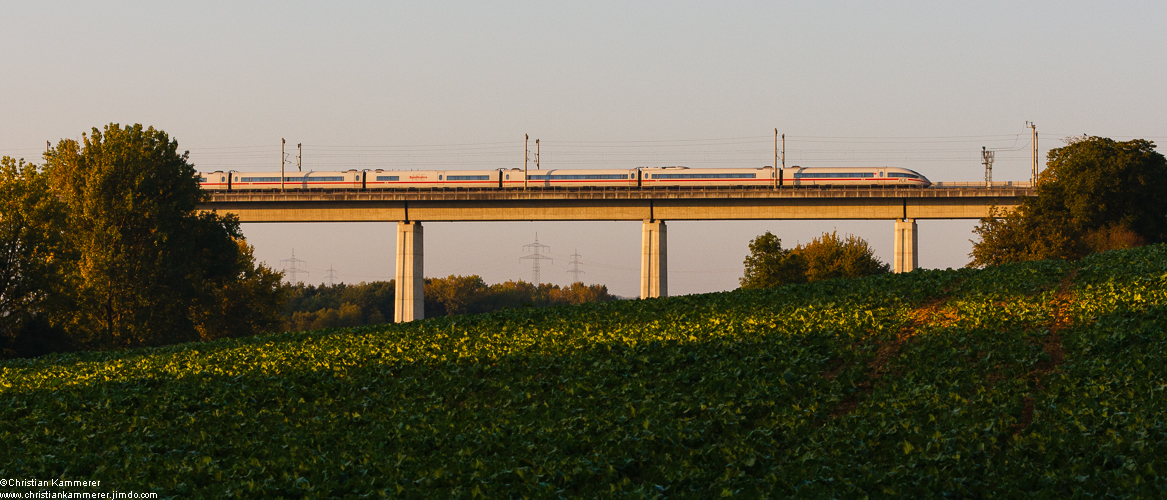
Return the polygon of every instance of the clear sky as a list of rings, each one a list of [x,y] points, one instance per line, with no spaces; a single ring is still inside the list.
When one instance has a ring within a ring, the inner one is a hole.
[[[786,132],[788,166],[900,166],[915,169],[937,182],[981,179],[980,147],[998,148],[995,180],[1029,179],[1028,120],[1037,123],[1043,153],[1069,134],[1166,140],[1167,3],[1161,2],[326,2],[0,2],[0,154],[38,160],[46,140],[69,138],[111,122],[149,124],[171,133],[199,169],[278,170],[280,138],[291,144],[302,143],[305,169],[522,167],[524,133],[540,140],[544,168],[628,168],[653,165],[760,166],[772,164],[772,130]],[[579,251],[585,282],[606,284],[618,295],[638,294],[640,222],[426,224],[425,275],[479,274],[488,282],[531,278],[521,245],[536,239],[552,248],[542,270],[544,281],[567,285],[572,252]],[[734,289],[750,239],[769,229],[790,246],[834,229],[866,238],[885,262],[892,254],[892,221],[669,222],[669,282],[671,295]],[[317,284],[332,266],[341,282],[392,278],[394,223],[243,225],[260,258],[277,268],[294,251]],[[968,261],[972,221],[922,221],[920,264],[924,267],[960,267]]]

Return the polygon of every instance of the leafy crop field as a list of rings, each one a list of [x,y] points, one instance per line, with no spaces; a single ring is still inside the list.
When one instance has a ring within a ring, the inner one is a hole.
[[[0,363],[0,478],[99,479],[123,491],[157,491],[164,497],[407,498],[631,497],[636,498],[838,498],[923,497],[1162,498],[1167,495],[1167,349],[1167,245],[1096,255],[1080,262],[1038,262],[978,270],[927,271],[781,288],[433,319],[416,323],[302,333],[113,353],[88,353]]]

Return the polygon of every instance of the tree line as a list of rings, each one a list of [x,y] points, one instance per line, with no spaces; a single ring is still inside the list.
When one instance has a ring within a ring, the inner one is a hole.
[[[617,300],[604,285],[586,285],[580,281],[566,287],[550,284],[534,284],[520,280],[488,285],[478,275],[464,276],[451,275],[445,278],[425,278],[424,283],[424,299],[425,317],[482,313],[506,308],[545,307]],[[298,284],[289,288],[289,297],[283,316],[286,329],[298,331],[377,324],[393,321],[394,315],[395,280],[355,284],[322,285],[318,286]]]

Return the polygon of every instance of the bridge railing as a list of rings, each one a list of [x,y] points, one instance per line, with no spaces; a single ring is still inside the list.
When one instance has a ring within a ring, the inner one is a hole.
[[[1032,188],[1034,184],[1030,181],[995,181],[990,184],[983,181],[977,181],[975,182],[934,182],[931,187],[943,189],[946,188],[971,188],[998,187],[1007,188],[1011,187],[1016,188]]]

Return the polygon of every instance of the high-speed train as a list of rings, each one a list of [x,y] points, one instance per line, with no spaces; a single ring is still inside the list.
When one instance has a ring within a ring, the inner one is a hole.
[[[363,170],[283,173],[283,188],[310,190],[396,190],[416,188],[465,188],[500,189],[583,187],[646,188],[688,186],[774,186],[777,182],[775,168],[694,168],[672,166],[601,170],[578,170],[556,169],[525,171],[521,169],[411,171],[393,170]],[[782,170],[781,186],[859,186],[926,187],[932,184],[925,176],[908,169],[892,167],[793,167]],[[198,173],[203,190],[269,190],[281,188],[281,172],[264,172],[217,171]]]

